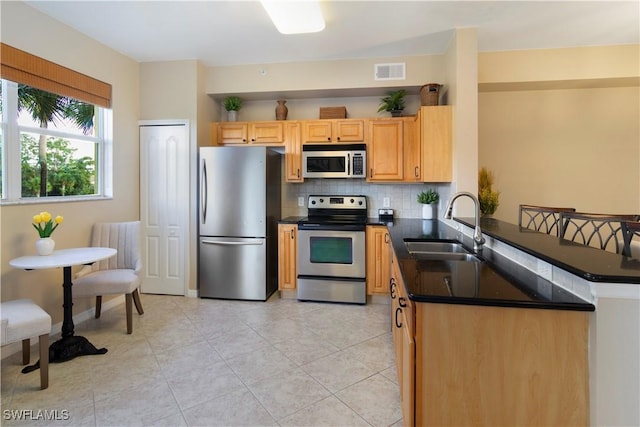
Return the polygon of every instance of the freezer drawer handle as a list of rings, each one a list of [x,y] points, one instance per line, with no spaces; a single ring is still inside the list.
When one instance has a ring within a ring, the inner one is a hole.
[[[202,243],[210,244],[227,245],[233,246],[248,245],[263,245],[263,241],[261,240],[257,241],[245,242],[223,241],[202,240]]]

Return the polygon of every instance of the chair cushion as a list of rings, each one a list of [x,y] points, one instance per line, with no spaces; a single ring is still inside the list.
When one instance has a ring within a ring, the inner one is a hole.
[[[50,315],[37,305],[28,299],[21,299],[0,303],[0,314],[2,321],[2,327],[0,340],[3,345],[29,338],[51,333],[51,319]]]
[[[113,270],[103,270],[95,271],[79,278],[74,279],[72,291],[74,297],[84,297],[100,295],[121,294],[131,293],[140,285],[140,277],[131,269],[115,269]]]

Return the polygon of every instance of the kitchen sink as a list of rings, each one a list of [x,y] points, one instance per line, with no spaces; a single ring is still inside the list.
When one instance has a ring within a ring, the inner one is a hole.
[[[443,252],[413,252],[409,254],[411,254],[412,258],[420,260],[450,261],[482,262],[481,260],[474,255],[469,253]]]
[[[464,248],[461,243],[455,242],[422,241],[405,241],[405,245],[410,253],[421,252],[434,253],[458,253],[467,254],[470,252]]]
[[[461,261],[480,262],[480,259],[463,247],[461,243],[448,241],[444,242],[440,241],[417,241],[405,240],[405,245],[408,251],[414,259],[427,260],[444,260]]]

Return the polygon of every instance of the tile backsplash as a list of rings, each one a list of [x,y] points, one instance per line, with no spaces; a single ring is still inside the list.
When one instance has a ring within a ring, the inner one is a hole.
[[[296,184],[283,183],[282,194],[282,217],[295,216],[307,216],[306,202],[309,195],[367,195],[369,217],[378,217],[378,208],[383,208],[384,198],[389,198],[389,208],[394,209],[394,218],[422,218],[422,205],[417,202],[417,194],[430,188],[436,189],[440,196],[440,201],[438,207],[438,217],[442,217],[448,199],[452,192],[452,184],[448,183],[431,184],[427,183],[411,184],[379,184],[369,183],[362,179],[307,179],[304,183]],[[305,207],[298,207],[298,197],[304,197]]]

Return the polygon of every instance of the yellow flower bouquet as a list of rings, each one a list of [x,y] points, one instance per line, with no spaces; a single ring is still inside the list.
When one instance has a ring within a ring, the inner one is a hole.
[[[33,221],[32,226],[38,231],[40,238],[49,238],[53,232],[60,224],[63,220],[63,216],[56,216],[54,220],[49,212],[45,211],[33,216]]]

